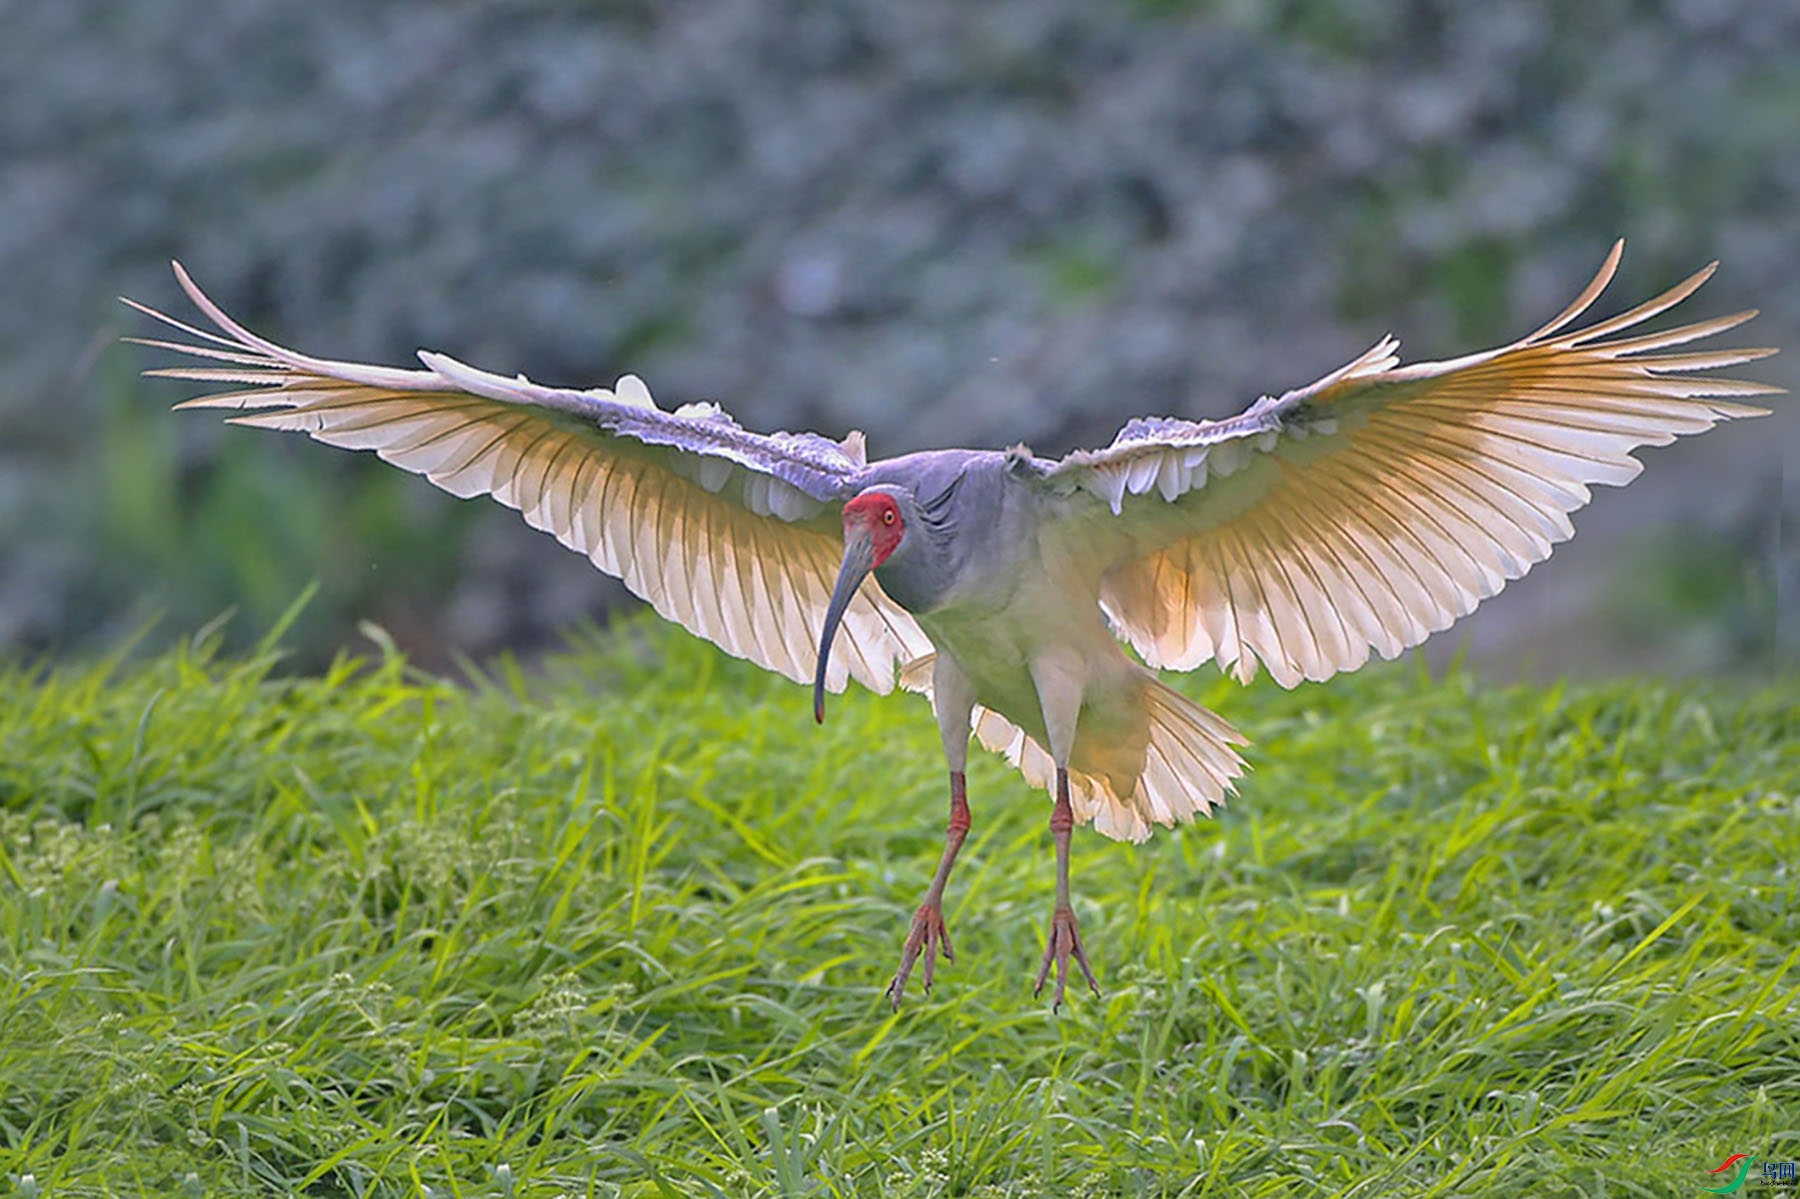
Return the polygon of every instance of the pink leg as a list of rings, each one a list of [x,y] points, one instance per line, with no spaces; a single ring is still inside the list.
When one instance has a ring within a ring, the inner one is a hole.
[[[1069,867],[1070,861],[1070,837],[1074,822],[1066,770],[1059,768],[1056,777],[1057,790],[1050,821],[1057,857],[1056,901],[1046,946],[1033,994],[1040,994],[1054,963],[1058,971],[1052,1009],[1060,1009],[1069,975],[1069,959],[1073,955],[1095,997],[1100,993],[1086,956],[1070,901]]]
[[[966,797],[966,781],[963,771],[952,771],[950,775],[951,801],[944,848],[935,876],[915,914],[898,969],[886,993],[895,1009],[899,1008],[911,971],[922,953],[924,957],[922,988],[928,994],[933,986],[936,955],[940,950],[945,960],[954,962],[954,954],[942,913],[942,895],[957,856],[971,826],[971,819]]]

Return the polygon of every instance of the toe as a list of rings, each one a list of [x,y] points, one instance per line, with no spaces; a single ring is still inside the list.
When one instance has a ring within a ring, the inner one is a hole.
[[[924,958],[921,980],[923,992],[930,993],[934,982],[937,956],[941,952],[946,961],[954,961],[954,956],[940,908],[925,904],[916,911],[905,943],[899,968],[887,990],[887,996],[896,1010],[900,1007],[913,968]]]
[[[1070,959],[1073,958],[1089,988],[1096,997],[1101,994],[1086,955],[1073,912],[1066,909],[1059,909],[1053,915],[1044,954],[1034,987],[1034,995],[1040,995],[1054,967],[1057,981],[1053,993],[1053,1010],[1059,1010],[1066,996],[1067,983],[1071,973]]]
[[[1055,959],[1055,937],[1053,931],[1046,947],[1034,983],[1033,993],[1035,997],[1041,994]]]

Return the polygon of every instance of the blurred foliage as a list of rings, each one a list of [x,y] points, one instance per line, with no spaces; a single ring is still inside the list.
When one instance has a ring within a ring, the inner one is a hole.
[[[1070,241],[1046,246],[1039,254],[1046,281],[1046,287],[1053,305],[1079,307],[1100,302],[1116,291],[1119,281],[1116,262],[1102,247],[1088,242]]]
[[[1624,645],[1661,643],[1658,656],[1664,663],[1689,672],[1757,666],[1768,668],[1777,649],[1779,583],[1771,568],[1773,558],[1755,538],[1736,538],[1680,526],[1653,530],[1634,537],[1621,570],[1612,582],[1609,607],[1617,619],[1612,635]]]
[[[307,351],[394,363],[425,344],[499,371],[583,385],[641,373],[664,402],[716,397],[752,427],[865,428],[878,455],[938,444],[1032,444],[1043,453],[1103,442],[1131,414],[1221,415],[1331,369],[1391,329],[1413,357],[1447,357],[1516,333],[1558,308],[1614,235],[1630,237],[1620,296],[1664,285],[1716,254],[1728,270],[1697,306],[1762,306],[1754,343],[1794,346],[1800,325],[1799,9],[1789,0],[1603,0],[1577,5],[1380,0],[1002,0],[980,7],[845,0],[663,7],[642,3],[395,5],[68,1],[8,8],[0,58],[0,368],[0,648],[57,652],[103,649],[161,608],[177,630],[239,604],[265,619],[313,577],[324,585],[296,638],[316,662],[372,615],[424,660],[535,643],[619,596],[583,563],[491,507],[461,506],[382,466],[165,412],[181,390],[129,381],[158,354],[105,345],[143,326],[112,303],[117,292],[180,310],[165,264],[178,254],[233,313]],[[1594,568],[1560,621],[1641,629],[1652,644],[1705,625],[1723,663],[1769,661],[1771,644],[1725,595],[1746,572],[1800,586],[1795,539],[1767,536],[1758,492],[1780,464],[1771,453],[1652,463],[1681,498],[1643,519],[1685,526],[1743,556]],[[1717,570],[1716,605],[1650,602],[1667,576]],[[1753,373],[1793,385],[1788,358]],[[1800,619],[1773,622],[1800,649]]]
[[[101,549],[87,586],[89,603],[102,612],[120,595],[132,595],[129,622],[159,616],[174,633],[200,626],[226,610],[241,609],[247,620],[231,622],[228,629],[267,628],[310,583],[319,583],[319,599],[299,614],[291,633],[303,663],[317,664],[358,620],[368,617],[404,625],[409,610],[428,606],[453,584],[473,505],[421,501],[423,485],[392,470],[366,470],[360,461],[318,452],[299,439],[276,439],[236,430],[198,429],[146,399],[144,388],[127,379],[111,379],[95,435],[77,456],[76,471],[95,481],[92,511],[76,514]],[[233,442],[229,453],[182,453],[183,432]]]

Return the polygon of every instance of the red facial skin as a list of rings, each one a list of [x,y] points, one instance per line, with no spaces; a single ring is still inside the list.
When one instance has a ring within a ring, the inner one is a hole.
[[[871,539],[874,551],[873,564],[878,567],[892,554],[904,535],[905,524],[895,500],[885,493],[875,492],[854,498],[843,509],[843,523],[847,535],[854,531],[866,531]]]

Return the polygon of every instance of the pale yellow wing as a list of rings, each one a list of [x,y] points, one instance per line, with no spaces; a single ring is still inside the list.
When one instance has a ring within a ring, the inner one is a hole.
[[[1093,502],[1065,504],[1073,533],[1113,549],[1100,582],[1100,602],[1118,630],[1150,665],[1186,671],[1212,659],[1247,682],[1260,662],[1286,687],[1360,667],[1373,651],[1389,658],[1444,628],[1540,560],[1573,532],[1568,514],[1590,501],[1590,484],[1624,484],[1642,469],[1631,451],[1765,411],[1722,398],[1775,393],[1776,387],[1690,373],[1747,362],[1774,353],[1773,349],[1664,352],[1735,327],[1756,314],[1746,311],[1651,334],[1619,335],[1688,298],[1714,271],[1711,265],[1658,297],[1613,319],[1568,332],[1617,270],[1620,242],[1587,288],[1554,320],[1512,345],[1450,361],[1400,366],[1392,338],[1313,386],[1260,402],[1227,421],[1134,420],[1107,449],[1072,455],[1045,472],[1047,488]]]
[[[658,612],[731,653],[800,682],[810,682],[819,631],[843,548],[838,512],[865,466],[859,435],[841,444],[810,434],[756,434],[743,429],[713,405],[690,405],[670,413],[656,407],[642,381],[627,375],[612,389],[572,390],[490,375],[440,355],[422,352],[423,371],[314,359],[255,336],[221,311],[176,264],[181,287],[221,332],[207,333],[131,301],[125,302],[195,338],[193,343],[132,339],[226,365],[184,366],[146,373],[233,387],[177,406],[238,409],[231,423],[305,433],[325,444],[370,451],[462,498],[487,493],[624,583]],[[882,694],[893,688],[899,666],[931,649],[916,623],[869,580],[851,604],[840,636],[847,653],[833,654],[829,686],[840,692],[848,675]]]

